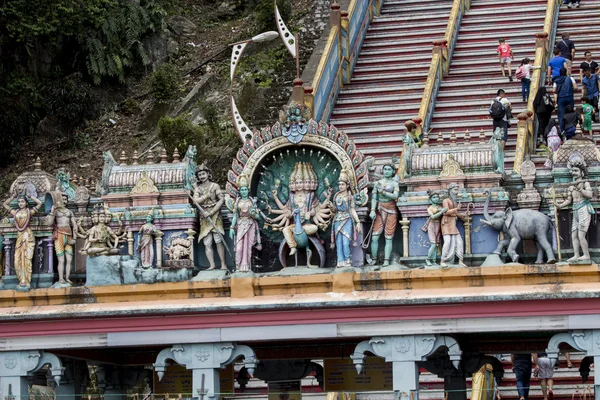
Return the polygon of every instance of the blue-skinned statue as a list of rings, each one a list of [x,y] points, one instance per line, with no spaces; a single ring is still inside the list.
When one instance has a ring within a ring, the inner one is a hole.
[[[306,122],[311,112],[306,108],[297,103],[292,103],[280,112],[280,122],[282,125],[282,132],[283,136],[287,137],[289,141],[295,144],[300,142],[304,136],[308,131],[308,126]]]
[[[340,173],[338,184],[339,191],[335,195],[333,200],[332,209],[335,215],[333,224],[332,235],[332,246],[335,244],[337,255],[337,263],[336,267],[351,267],[351,245],[356,246],[358,237],[361,232],[361,225],[355,207],[355,202],[351,187],[350,175],[348,171],[344,169]]]
[[[391,164],[385,164],[383,167],[383,178],[375,182],[372,194],[371,205],[370,218],[374,220],[373,225],[371,248],[371,259],[368,264],[376,264],[379,250],[379,240],[382,233],[385,233],[384,266],[389,265],[392,251],[392,244],[398,221],[398,209],[396,205],[399,195],[399,184],[393,178],[395,171],[395,167]]]

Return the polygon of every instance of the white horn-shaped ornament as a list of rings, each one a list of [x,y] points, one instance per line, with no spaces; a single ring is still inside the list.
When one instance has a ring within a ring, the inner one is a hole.
[[[296,38],[287,27],[281,16],[276,3],[276,0],[274,0],[275,7],[276,21],[277,27],[280,36],[286,47],[292,56],[295,58],[297,55]]]
[[[242,117],[238,109],[232,94],[230,95],[231,103],[231,107],[234,119],[234,125],[237,132],[243,143],[247,140],[246,136],[252,134],[250,129],[245,122]]]
[[[230,68],[230,79],[232,82],[240,59],[244,51],[247,46],[253,39],[243,42],[236,43],[232,45],[231,63]],[[257,35],[260,36],[262,35]]]
[[[274,31],[267,31],[253,37],[252,37],[251,41],[256,43],[270,41],[276,39],[279,35],[279,33]]]

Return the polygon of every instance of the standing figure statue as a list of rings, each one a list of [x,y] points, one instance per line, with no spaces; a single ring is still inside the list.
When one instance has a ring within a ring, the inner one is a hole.
[[[332,207],[332,211],[335,213],[332,232],[332,246],[334,242],[337,249],[337,267],[351,267],[351,243],[356,247],[356,242],[361,230],[360,222],[355,207],[354,197],[352,193],[349,170],[342,169],[339,177],[338,184],[339,190],[334,196]]]
[[[442,218],[441,227],[444,242],[443,245],[441,259],[441,268],[447,268],[449,262],[453,261],[455,256],[458,258],[458,265],[462,267],[466,267],[463,261],[464,247],[464,243],[457,226],[457,217],[464,218],[464,215],[458,212],[462,206],[457,202],[458,186],[456,183],[451,183],[448,187],[449,197],[443,200],[443,206],[446,210]]]
[[[396,203],[399,197],[399,184],[393,178],[395,170],[393,164],[385,164],[383,167],[383,178],[375,182],[372,196],[371,205],[370,218],[374,220],[373,227],[371,247],[371,259],[368,264],[376,264],[379,250],[379,239],[381,234],[385,232],[385,237],[384,260],[383,266],[388,266],[390,263],[394,235],[398,222],[398,210]]]
[[[229,234],[235,245],[235,255],[236,269],[241,272],[251,272],[252,249],[255,245],[258,250],[262,249],[261,245],[259,225],[257,221],[260,215],[255,199],[250,197],[249,179],[247,175],[242,174],[238,179],[238,188],[239,196],[235,201],[233,208],[233,217]]]
[[[67,208],[68,200],[68,195],[64,192],[60,192],[61,201],[57,201],[53,204],[49,214],[50,219],[49,224],[54,225],[53,236],[55,252],[58,260],[58,267],[59,284],[72,284],[70,277],[73,259],[73,247],[75,243],[74,236],[78,230],[75,216],[72,211]]]
[[[438,250],[441,243],[441,220],[448,209],[440,206],[441,201],[439,193],[433,191],[429,197],[430,205],[427,210],[429,217],[425,224],[423,225],[422,230],[427,233],[430,244],[427,256],[425,261],[428,266],[436,265]]]
[[[220,261],[220,269],[227,270],[225,254],[223,221],[221,214],[221,208],[224,203],[224,195],[218,184],[212,181],[212,174],[208,168],[203,164],[197,168],[196,174],[198,182],[194,186],[193,200],[201,207],[200,212],[200,230],[198,238],[198,242],[202,241],[205,247],[205,254],[209,263],[209,270],[214,270],[216,267],[214,258],[213,241],[216,246]]]
[[[502,127],[498,127],[494,129],[492,136],[489,143],[491,144],[493,153],[494,161],[496,168],[496,172],[503,174],[504,172],[504,151],[503,147],[504,133]]]
[[[9,197],[3,204],[5,209],[13,216],[17,234],[14,253],[14,268],[19,282],[17,289],[29,290],[32,276],[32,260],[36,246],[35,238],[30,226],[31,218],[42,207],[42,202],[35,197],[29,197],[21,194],[17,198],[18,210],[14,210],[10,207],[10,203],[14,198],[14,196]],[[32,200],[36,204],[33,209],[27,208],[28,200]]]
[[[591,220],[591,216],[595,211],[590,201],[593,195],[593,191],[591,186],[587,179],[587,166],[583,157],[578,153],[574,153],[569,159],[567,166],[570,170],[573,177],[574,185],[568,187],[568,196],[566,200],[560,204],[555,201],[555,206],[560,209],[572,204],[573,212],[572,220],[571,235],[574,253],[573,257],[568,259],[569,262],[586,262],[591,260],[588,244],[586,237]]]
[[[282,230],[285,239],[290,248],[290,255],[296,254],[298,245],[296,238],[304,235],[311,236],[315,235],[320,227],[325,228],[328,224],[331,217],[329,207],[329,197],[322,204],[315,192],[318,186],[317,176],[311,164],[306,162],[297,162],[289,180],[290,195],[287,203],[285,205],[279,200],[277,186],[272,190],[273,198],[279,210],[268,210],[274,214],[280,214],[285,216],[284,221],[286,225]],[[308,245],[303,243],[303,249]],[[297,209],[296,216],[292,215]],[[272,221],[276,221],[280,218],[276,218]],[[298,224],[301,226],[295,229]],[[328,195],[331,196],[331,190]]]
[[[140,229],[138,233],[138,243],[137,250],[140,254],[141,264],[143,268],[149,268],[153,266],[155,253],[154,248],[154,238],[157,236],[163,236],[163,232],[158,229],[153,223],[154,218],[152,210],[146,217],[146,222]],[[159,248],[157,251],[161,251]]]

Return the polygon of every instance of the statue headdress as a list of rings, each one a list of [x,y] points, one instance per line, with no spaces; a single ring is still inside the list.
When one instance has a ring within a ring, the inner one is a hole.
[[[242,174],[238,177],[237,182],[238,190],[243,187],[248,187],[249,189],[250,184],[248,175],[244,174]]]
[[[577,150],[570,155],[570,156],[567,163],[567,168],[571,168],[575,167],[579,168],[582,172],[583,178],[587,180],[588,176],[587,165],[584,158],[581,153],[580,154]]]
[[[198,173],[202,171],[207,172],[208,176],[208,180],[212,182],[213,181],[213,177],[212,172],[208,166],[207,166],[204,162],[197,166],[196,171],[196,175],[197,177]]]

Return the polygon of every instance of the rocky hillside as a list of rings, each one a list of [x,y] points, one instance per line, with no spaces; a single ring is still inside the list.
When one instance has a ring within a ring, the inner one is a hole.
[[[86,116],[78,126],[66,128],[56,123],[56,118],[50,114],[40,119],[31,135],[22,137],[15,146],[14,157],[10,164],[0,169],[0,192],[4,197],[11,182],[23,171],[30,169],[36,157],[41,157],[43,169],[53,174],[59,167],[64,167],[74,175],[97,179],[101,173],[103,151],[111,150],[116,159],[124,150],[129,158],[135,149],[141,155],[150,149],[155,151],[163,146],[159,134],[159,122],[163,117],[184,118],[200,128],[209,125],[217,128],[191,132],[203,132],[204,143],[214,147],[205,157],[222,158],[215,166],[221,167],[228,164],[239,143],[232,132],[228,106],[230,44],[247,39],[266,30],[276,30],[271,15],[263,9],[261,0],[222,0],[180,0],[166,2],[165,29],[143,38],[151,60],[146,66],[128,73],[123,82],[111,82],[95,85],[91,77],[85,74],[78,74],[72,77],[75,89],[82,81],[94,115],[93,119]],[[258,128],[275,120],[282,105],[288,100],[295,75],[295,63],[280,41],[249,45],[238,70],[234,90],[237,103],[249,126]],[[300,40],[301,66],[306,63],[328,20],[329,0],[300,0],[292,1],[279,1],[282,13],[288,13],[287,22],[292,31],[298,32]],[[180,142],[166,143],[168,148]],[[0,41],[0,58],[4,56]]]

